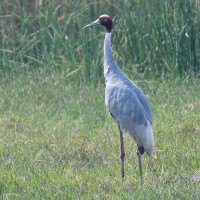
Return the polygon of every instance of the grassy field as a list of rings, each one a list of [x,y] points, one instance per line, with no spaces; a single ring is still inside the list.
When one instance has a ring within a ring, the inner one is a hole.
[[[118,128],[105,109],[104,100],[104,84],[96,88],[89,86],[75,86],[65,83],[65,75],[47,72],[41,70],[24,74],[16,78],[6,77],[0,80],[0,154],[0,194],[2,199],[200,199],[200,186],[191,176],[200,169],[200,106],[199,80],[194,78],[156,83],[152,81],[136,81],[146,94],[152,108],[154,123],[155,151],[149,159],[145,154],[142,159],[144,178],[140,181],[136,153],[136,145],[129,136],[125,134],[125,179],[122,185],[120,170],[120,148]]]
[[[189,199],[200,200],[199,172],[200,168],[200,94],[199,89],[200,81],[199,77],[200,67],[200,14],[199,10],[200,4],[198,0],[166,1],[151,0],[147,1],[129,0],[125,1],[117,0],[113,1],[67,0],[1,0],[0,7],[0,181],[0,199],[7,199],[153,199]],[[117,126],[106,110],[104,103],[104,82],[102,61],[105,30],[103,27],[97,27],[83,32],[82,27],[105,13],[109,14],[113,18],[114,28],[112,35],[112,50],[119,67],[144,91],[151,105],[153,114],[155,142],[155,151],[149,159],[145,154],[142,158],[143,170],[143,181],[140,180],[136,153],[136,145],[129,135],[124,135],[125,149],[125,179],[122,185],[120,170],[120,144]]]

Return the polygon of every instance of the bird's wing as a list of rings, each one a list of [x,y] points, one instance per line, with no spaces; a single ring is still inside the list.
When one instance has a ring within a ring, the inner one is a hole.
[[[123,87],[116,86],[111,88],[107,87],[106,94],[106,104],[107,108],[115,120],[118,121],[128,127],[128,123],[132,123],[141,124],[147,125],[147,118],[143,106],[139,100],[137,94],[132,90],[126,87],[122,86]]]
[[[106,87],[109,91],[109,93],[113,93],[116,89],[120,90],[121,93],[124,93],[126,90],[130,96],[132,93],[132,96],[133,102],[138,100],[142,106],[143,108],[144,113],[146,117],[151,124],[153,124],[151,109],[149,104],[145,96],[141,90],[122,72],[120,68],[116,65],[117,67],[115,72],[116,76],[114,76],[110,77],[110,81],[106,84]],[[125,97],[123,101],[126,101]],[[110,74],[112,75],[112,73]],[[129,96],[128,98],[130,98]],[[108,95],[109,97],[109,94]]]
[[[138,90],[137,95],[138,99],[143,107],[144,111],[145,114],[150,123],[153,124],[152,118],[152,114],[150,106],[145,96],[142,92],[141,89],[140,91],[138,87],[139,92]]]

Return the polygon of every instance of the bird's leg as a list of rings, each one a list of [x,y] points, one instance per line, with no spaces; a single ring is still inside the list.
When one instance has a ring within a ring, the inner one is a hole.
[[[119,129],[120,133],[120,137],[121,149],[121,170],[122,182],[124,179],[124,160],[125,154],[124,149],[123,138],[123,134],[120,128]]]
[[[140,174],[140,178],[142,179],[142,170],[141,159],[141,155],[138,149],[137,149],[136,153],[138,157],[139,170]]]

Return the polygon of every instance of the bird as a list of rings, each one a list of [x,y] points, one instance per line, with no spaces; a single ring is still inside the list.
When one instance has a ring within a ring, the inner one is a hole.
[[[104,26],[106,28],[106,32],[104,42],[104,66],[105,88],[105,104],[108,111],[117,124],[119,131],[120,136],[121,156],[121,171],[122,183],[124,179],[124,161],[125,155],[123,137],[123,132],[127,132],[133,139],[137,143],[137,148],[136,153],[138,158],[139,172],[140,177],[142,180],[142,172],[141,155],[145,153],[149,156],[153,153],[154,147],[153,122],[152,118],[152,114],[150,106],[145,96],[141,90],[128,78],[118,66],[115,61],[112,53],[111,46],[111,35],[113,24],[111,17],[106,14],[99,16],[98,19],[83,27],[82,30],[93,26],[100,25]]]

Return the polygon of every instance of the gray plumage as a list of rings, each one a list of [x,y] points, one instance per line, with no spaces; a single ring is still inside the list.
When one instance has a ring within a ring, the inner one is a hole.
[[[148,102],[145,96],[141,90],[127,77],[117,65],[113,57],[111,49],[111,38],[112,22],[111,18],[107,15],[102,15],[95,21],[85,26],[83,29],[100,24],[106,27],[107,30],[104,42],[104,75],[106,83],[105,94],[105,103],[107,108],[109,112],[116,122],[118,126],[120,132],[121,154],[121,164],[122,181],[124,177],[124,158],[125,156],[122,130],[128,132],[134,139],[138,146],[137,152],[139,164],[140,173],[140,177],[142,178],[141,155],[146,151],[147,155],[151,155],[153,151],[154,147],[153,125],[152,116],[151,110]]]
[[[105,98],[105,103],[107,108],[111,115],[115,120],[118,126],[123,130],[124,130],[130,134],[136,142],[139,147],[143,146],[146,141],[146,137],[144,137],[144,133],[143,129],[147,128],[149,125],[152,129],[152,115],[150,107],[148,102],[145,96],[141,90],[125,75],[117,65],[113,57],[111,50],[111,33],[106,33],[104,44],[104,76],[106,81]],[[147,150],[147,154],[150,155],[153,151],[154,141],[148,141],[153,143],[151,149],[143,149]]]

